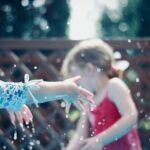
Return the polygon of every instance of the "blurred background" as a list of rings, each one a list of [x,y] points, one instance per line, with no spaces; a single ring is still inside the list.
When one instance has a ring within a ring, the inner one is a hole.
[[[149,85],[150,77],[150,51],[149,53],[150,45],[150,8],[150,1],[146,0],[89,0],[14,0],[1,0],[0,5],[0,79],[6,81],[23,81],[24,74],[28,73],[32,79],[39,78],[50,81],[62,80],[60,73],[61,64],[68,51],[78,42],[85,39],[98,38],[102,38],[114,48],[115,56],[118,65],[124,72],[123,78],[126,83],[131,89],[132,94],[139,113],[138,128],[142,144],[143,150],[149,150],[150,144],[150,83]],[[41,104],[38,110],[34,105],[30,107],[34,116],[34,120],[33,123],[26,127],[24,132],[18,125],[17,128],[18,138],[14,139],[14,135],[15,129],[10,122],[8,114],[5,110],[0,110],[0,149],[6,149],[10,150],[21,149],[35,149],[58,150],[67,145],[68,139],[72,136],[80,114],[76,108],[72,107],[68,118],[65,117],[64,106],[65,105],[62,100],[60,101]],[[33,132],[32,128],[35,128],[35,132]]]
[[[1,0],[0,9],[0,37],[16,38],[27,39],[46,38],[53,37],[60,37],[72,39],[83,39],[101,37],[101,38],[108,37],[122,38],[145,37],[149,37],[150,31],[149,26],[150,22],[149,15],[149,11],[150,2],[147,0],[123,0],[125,1],[117,0],[104,0],[106,1],[98,0],[41,0],[18,0],[14,1],[8,0]]]

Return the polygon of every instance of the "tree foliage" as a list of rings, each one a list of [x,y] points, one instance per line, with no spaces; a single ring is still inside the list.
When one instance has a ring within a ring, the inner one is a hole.
[[[67,1],[68,0],[18,0],[12,1],[14,0],[1,0],[0,5],[0,37],[5,37],[26,38],[34,38],[55,37],[62,37],[66,36],[67,23],[69,16],[69,7]]]
[[[120,1],[120,6],[118,10],[109,10],[106,8],[103,15],[101,22],[102,31],[101,29],[101,31],[103,36],[106,37],[114,37],[112,36],[119,37],[149,37],[150,35],[150,27],[149,29],[150,23],[150,1],[146,0],[126,0],[124,1]],[[127,2],[125,5],[125,1]]]

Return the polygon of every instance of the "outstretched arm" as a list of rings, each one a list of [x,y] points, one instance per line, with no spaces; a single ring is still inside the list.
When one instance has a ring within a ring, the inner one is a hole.
[[[33,80],[29,81],[29,77],[26,73],[25,78],[25,83],[20,82],[16,83],[12,82],[6,82],[0,81],[0,108],[5,108],[7,109],[10,116],[10,118],[13,124],[18,120],[19,123],[22,124],[24,119],[27,123],[32,120],[33,116],[30,110],[25,104],[30,104],[35,103],[37,106],[39,102],[40,103],[62,99],[65,100],[66,104],[66,112],[68,113],[70,107],[72,102],[78,109],[82,110],[84,109],[82,104],[81,101],[84,102],[91,102],[92,100],[93,94],[86,90],[78,86],[77,86],[76,82],[82,78],[79,76],[65,80],[66,81],[52,82],[48,82],[41,80]]]
[[[12,110],[15,111],[19,110],[23,104],[30,104],[34,103],[36,104],[55,100],[64,99],[66,103],[67,107],[66,111],[70,111],[69,110],[71,103],[76,104],[74,105],[80,109],[82,109],[83,105],[79,102],[88,102],[92,101],[93,94],[86,90],[78,86],[77,86],[76,82],[82,77],[78,76],[64,81],[52,82],[48,82],[41,80],[33,80],[29,81],[29,77],[26,73],[25,78],[25,83],[20,82],[18,83],[10,82],[6,82],[0,81],[1,98],[0,101],[0,108],[7,108]]]
[[[77,87],[76,81],[77,83],[79,79],[80,80],[81,77],[79,76],[78,76],[62,81],[52,82],[48,82],[44,81],[37,83],[37,86],[40,87],[36,90],[34,90],[34,88],[29,91],[29,97],[28,99],[32,101],[27,101],[27,103],[32,103],[36,102],[31,100],[34,100],[36,97],[37,103],[41,103],[51,101],[62,99],[65,100],[66,104],[66,112],[68,112],[71,104],[72,102],[79,110],[83,110],[84,108],[83,104],[82,103],[92,102],[92,100],[93,94],[85,89],[78,86]]]

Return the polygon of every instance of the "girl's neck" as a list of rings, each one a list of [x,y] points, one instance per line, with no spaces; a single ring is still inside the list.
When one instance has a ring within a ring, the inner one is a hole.
[[[100,78],[98,85],[96,90],[94,99],[95,99],[96,104],[97,104],[102,101],[102,100],[106,93],[108,85],[109,79],[109,78],[104,76],[103,78]]]

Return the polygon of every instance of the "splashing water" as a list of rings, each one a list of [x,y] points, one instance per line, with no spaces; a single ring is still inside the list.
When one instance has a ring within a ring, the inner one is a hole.
[[[38,140],[36,140],[36,144],[40,145],[40,141]]]
[[[17,130],[15,130],[13,139],[16,140],[17,140]]]
[[[34,145],[34,140],[32,141],[30,141],[28,146],[29,150],[32,150],[35,144]]]
[[[14,125],[14,131],[13,140],[17,140],[17,127],[18,126]],[[13,144],[14,142],[15,141],[10,142]]]
[[[7,149],[6,144],[5,146],[4,144],[3,149]]]
[[[34,70],[35,70],[39,67],[36,66],[34,66]]]
[[[20,126],[23,132],[24,130],[25,132],[25,129],[23,125],[24,124],[20,124]]]
[[[34,124],[35,123],[31,122],[31,128],[33,135],[35,133],[35,129]]]
[[[67,120],[69,117],[68,112],[66,115]]]
[[[23,137],[21,139],[23,142],[25,138]]]
[[[83,136],[81,136],[80,139],[81,142],[83,140]]]

